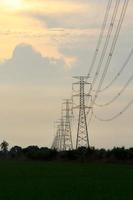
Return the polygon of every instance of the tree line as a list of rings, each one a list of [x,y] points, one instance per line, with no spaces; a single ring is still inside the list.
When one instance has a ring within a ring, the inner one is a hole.
[[[8,142],[4,141],[0,144],[0,159],[5,159],[24,160],[31,160],[50,161],[73,161],[90,162],[94,161],[103,162],[128,162],[133,163],[133,148],[125,149],[127,148],[121,147],[114,147],[114,148],[110,150],[103,149],[96,149],[93,147],[89,148],[81,147],[76,150],[65,151],[59,152],[55,149],[51,149],[46,147],[30,146],[23,148],[19,146],[13,146],[13,147],[9,149],[9,145]]]

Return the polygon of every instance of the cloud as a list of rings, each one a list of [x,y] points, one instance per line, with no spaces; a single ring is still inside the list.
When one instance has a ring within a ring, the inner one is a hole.
[[[32,17],[46,25],[47,23],[47,27],[50,28],[62,28],[75,29],[79,29],[80,26],[80,29],[88,29],[86,28],[95,29],[99,27],[99,25],[94,23],[93,23],[91,19],[86,15],[81,13],[75,14],[63,14],[63,16],[57,15],[50,15],[35,13],[31,14]]]
[[[102,16],[102,15],[98,16],[97,10],[97,6],[99,7],[99,11],[102,13],[105,8],[106,7],[102,4],[98,5],[93,2],[83,1],[85,2],[77,1],[75,4],[75,1],[60,1],[56,0],[58,1],[51,1],[43,2],[45,1],[36,2],[37,5],[36,10],[32,9],[27,11],[22,12],[23,15],[34,19],[39,21],[45,26],[47,25],[48,28],[69,28],[76,29],[76,28],[80,29],[93,28],[97,28],[99,25],[99,21]],[[98,19],[97,16],[99,17]]]
[[[51,145],[53,137],[53,122],[56,118],[60,117],[60,107],[61,99],[65,98],[69,98],[71,91],[71,76],[70,71],[65,69],[65,63],[61,60],[52,59],[46,57],[42,57],[41,54],[34,50],[33,46],[22,44],[16,47],[13,52],[12,58],[9,60],[7,60],[0,64],[0,96],[1,102],[0,106],[1,116],[0,118],[1,122],[0,130],[1,134],[1,138],[6,139],[12,145],[18,144],[23,146],[25,145],[36,144],[44,146]]]
[[[68,71],[66,71],[65,66],[64,60],[62,59],[51,59],[46,57],[42,57],[40,53],[36,52],[32,47],[32,46],[24,44],[21,44],[16,47],[14,51],[11,59],[7,60],[0,64],[0,83],[17,84],[21,83],[40,84],[53,84],[54,82],[60,84],[67,76]]]
[[[29,17],[34,19],[36,21],[40,21],[43,25],[44,27],[53,28],[77,28],[81,29],[88,28],[94,28],[99,26],[99,22],[102,18],[102,14],[98,15],[101,13],[105,10],[105,5],[104,1],[101,1],[101,4],[98,4],[97,1],[92,1],[84,0],[86,1],[76,0],[78,1],[72,0],[73,1],[67,0],[55,0],[41,1],[34,0],[32,1],[28,0],[24,0],[24,9],[23,9],[19,11],[14,11],[14,14],[20,18],[22,17],[22,19],[26,17],[28,19]],[[13,16],[12,13],[10,13],[12,19]],[[97,11],[98,8],[99,12],[99,13]],[[8,10],[8,14],[9,16],[9,12]]]

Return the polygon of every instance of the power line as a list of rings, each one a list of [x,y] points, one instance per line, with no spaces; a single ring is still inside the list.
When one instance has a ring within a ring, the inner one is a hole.
[[[101,90],[98,92],[102,92],[110,88],[114,82],[119,78],[117,77],[121,77],[120,76],[124,70],[127,66],[130,60],[133,55],[133,49],[132,49],[127,58],[119,72],[118,72],[108,85],[106,86]]]
[[[120,112],[113,116],[107,119],[102,118],[98,116],[94,113],[94,110],[93,113],[94,117],[98,120],[101,121],[105,121],[105,122],[109,121],[113,121],[114,120],[127,111],[129,108],[133,103],[133,98]]]
[[[101,29],[98,41],[96,47],[93,58],[91,64],[88,74],[88,79],[92,71],[96,61],[99,51],[103,38],[106,26],[110,11],[112,3],[112,0],[109,0],[107,6],[106,7],[106,11],[104,17],[103,23]]]
[[[104,45],[102,51],[98,65],[94,78],[92,82],[92,88],[93,88],[99,74],[101,70],[104,59],[106,55],[107,50],[110,40],[111,36],[114,26],[116,19],[117,13],[119,8],[120,2],[120,0],[116,0],[115,6],[114,9],[111,20],[108,31]]]
[[[125,0],[123,5],[122,10],[118,24],[114,37],[111,47],[111,49],[105,65],[103,73],[98,86],[97,92],[97,94],[99,90],[100,90],[105,79],[105,77],[107,73],[112,57],[115,49],[116,45],[119,35],[122,25],[126,12],[127,7],[129,2],[129,0]]]
[[[119,35],[121,28],[126,12],[129,1],[130,0],[125,0],[123,4],[122,9],[118,23],[114,37],[112,42],[111,49],[109,55],[107,59],[107,61],[104,68],[101,79],[100,80],[96,91],[94,97],[90,106],[91,107],[93,107],[94,103],[95,104],[97,97],[98,99],[98,94],[101,89],[102,85],[106,75],[108,69],[113,55],[115,48]],[[87,114],[89,114],[90,111],[89,110]],[[119,116],[118,114],[117,116]],[[108,119],[107,121],[109,121]]]
[[[102,107],[107,106],[111,104],[117,100],[125,91],[130,83],[133,79],[133,74],[132,74],[124,86],[116,96],[111,99],[111,100],[106,103],[102,104],[99,104],[95,102],[94,104],[97,106]]]
[[[118,23],[114,37],[112,43],[110,52],[108,57],[103,71],[102,76],[99,82],[97,89],[95,93],[94,98],[92,102],[92,104],[93,106],[95,102],[98,97],[98,94],[101,88],[107,72],[109,65],[111,61],[111,59],[113,55],[115,49],[116,43],[118,39],[118,38],[121,28],[123,22],[127,7],[129,0],[125,0],[123,5],[120,17]]]

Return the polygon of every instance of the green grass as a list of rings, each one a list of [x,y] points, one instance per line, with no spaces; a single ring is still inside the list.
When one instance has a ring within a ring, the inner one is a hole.
[[[133,200],[133,166],[125,165],[99,164],[70,164],[60,163],[22,162],[10,162],[0,161],[0,200],[85,200],[83,199],[92,200]]]

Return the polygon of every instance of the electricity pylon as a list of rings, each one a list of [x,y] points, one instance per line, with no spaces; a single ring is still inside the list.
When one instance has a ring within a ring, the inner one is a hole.
[[[58,151],[64,151],[65,150],[64,143],[65,138],[64,140],[65,134],[65,125],[64,127],[65,122],[63,118],[63,117],[55,123],[59,124],[57,126],[57,131],[52,145],[52,149],[56,149]]]
[[[60,133],[60,143],[59,141],[60,144],[59,151],[64,151],[65,149],[64,143],[65,139],[65,122],[63,118],[63,115],[60,120],[59,128],[60,127],[59,129]]]
[[[64,108],[62,109],[64,121],[64,150],[71,150],[73,149],[72,134],[71,126],[72,116],[72,100],[68,99],[66,99],[65,101],[64,99],[63,106]]]
[[[77,109],[79,110],[78,125],[77,134],[76,145],[76,149],[78,149],[80,147],[84,147],[88,148],[89,146],[89,140],[88,131],[86,115],[86,110],[91,109],[92,108],[87,107],[86,104],[86,98],[91,98],[91,95],[88,94],[85,90],[86,90],[85,87],[86,85],[90,85],[91,88],[91,83],[87,82],[87,76],[77,76],[73,78],[80,80],[72,85],[77,85],[79,88],[79,92],[77,94],[73,95],[73,99],[74,97],[78,97],[79,99],[79,105],[72,108]]]
[[[53,143],[51,148],[54,149],[56,149],[58,152],[60,149],[60,128],[58,124],[57,128],[56,135],[55,135]]]

